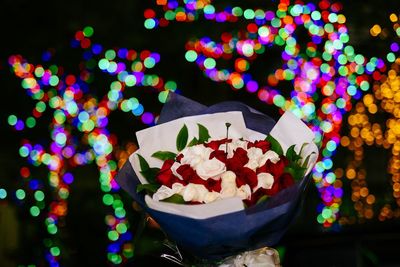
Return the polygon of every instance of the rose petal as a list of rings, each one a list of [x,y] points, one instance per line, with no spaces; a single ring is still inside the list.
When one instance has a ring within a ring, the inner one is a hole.
[[[232,197],[236,195],[237,189],[235,185],[231,185],[233,186],[226,187],[222,187],[221,191],[220,193],[222,198],[227,198]]]
[[[262,153],[266,153],[270,148],[270,143],[268,141],[264,140],[258,140],[254,142],[249,142],[247,146],[247,148],[256,147],[256,148],[260,148],[262,151]]]
[[[220,198],[222,196],[219,193],[215,192],[209,192],[205,194],[204,199],[204,203],[208,203],[213,202]]]
[[[247,185],[242,185],[241,187],[237,189],[236,196],[237,196],[244,200],[245,199],[249,199],[251,196],[251,190],[250,186],[246,184]]]
[[[190,202],[190,201],[194,202],[198,202],[200,203],[204,202],[205,197],[208,192],[209,192],[204,185],[196,184],[189,183],[180,193],[183,197],[185,201]]]
[[[175,194],[179,194],[185,187],[185,186],[179,183],[174,183],[172,186],[172,188],[166,187],[168,186],[162,185],[153,195],[153,199],[157,201],[159,201],[170,197]]]
[[[204,161],[198,164],[195,169],[197,174],[203,179],[206,180],[210,178],[215,179],[216,179],[224,172],[225,172],[226,167],[224,163],[219,160],[215,158],[212,158],[214,159]]]
[[[274,178],[271,174],[267,173],[260,173],[258,174],[257,175],[258,183],[256,187],[255,187],[253,191],[255,192],[256,191],[260,188],[269,189],[271,188],[274,182]]]
[[[271,150],[269,151],[268,151],[260,157],[259,163],[259,167],[260,166],[264,165],[269,159],[272,163],[277,163],[280,159],[279,155],[275,152]]]

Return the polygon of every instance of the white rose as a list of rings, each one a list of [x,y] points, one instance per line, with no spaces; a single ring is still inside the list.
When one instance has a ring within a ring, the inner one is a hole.
[[[268,160],[275,164],[276,163],[280,160],[279,155],[273,151],[269,150],[271,151],[267,151],[264,155],[263,154],[259,161],[259,166],[263,166],[267,161]]]
[[[207,194],[206,192],[204,199],[204,203],[208,203],[213,202],[218,199],[220,198],[220,193],[214,192],[208,192]]]
[[[172,189],[164,185],[162,185],[153,195],[153,199],[157,201],[159,201],[168,198],[173,195],[173,193]]]
[[[246,167],[254,171],[259,167],[259,161],[257,160],[249,160],[249,162],[243,167]]]
[[[234,172],[230,171],[225,171],[221,176],[222,183],[221,184],[222,188],[224,185],[235,184],[236,184],[236,174]]]
[[[262,149],[254,147],[252,147],[247,150],[247,153],[249,160],[258,160],[263,155],[262,150]]]
[[[242,148],[246,150],[247,148],[248,141],[244,141],[237,139],[238,140],[234,140],[230,143],[228,143],[227,150],[228,153],[227,156],[229,158],[233,157],[234,151],[238,148]],[[219,148],[219,150],[227,151],[226,150],[226,144],[221,144]]]
[[[193,168],[194,168],[199,164],[204,161],[208,160],[212,151],[212,149],[204,146],[205,145],[195,145],[197,146],[188,147],[184,149],[181,153],[183,154],[183,158],[181,160],[181,164],[188,164]]]
[[[242,185],[241,187],[237,189],[236,196],[240,197],[242,199],[249,199],[251,196],[251,190],[250,186],[246,184],[247,185]]]
[[[179,183],[175,183],[172,185],[172,189],[175,193],[179,194],[185,187],[183,184]]]
[[[271,174],[267,173],[260,173],[257,175],[258,183],[256,187],[255,187],[253,191],[255,192],[256,190],[260,188],[269,189],[271,188],[274,182],[274,178]]]
[[[195,201],[203,203],[207,193],[209,193],[208,189],[203,185],[197,184],[195,184],[196,189],[197,193],[195,198],[192,200]]]
[[[170,197],[175,194],[179,194],[184,187],[182,184],[178,183],[174,183],[172,186],[172,188],[166,187],[168,186],[162,185],[153,195],[153,199],[157,201],[159,201]]]
[[[236,182],[236,175],[234,172],[230,171],[225,171],[221,176],[221,196],[222,198],[226,198],[235,196],[237,191]]]
[[[226,198],[233,197],[236,195],[237,189],[236,185],[229,185],[231,186],[227,186],[222,188],[220,193],[222,198]]]
[[[185,201],[189,201],[204,202],[204,201],[206,195],[209,191],[207,189],[204,185],[189,183],[180,193],[183,197]]]
[[[196,172],[202,179],[206,180],[209,178],[217,179],[225,171],[226,167],[224,163],[219,160],[215,158],[212,158],[214,159],[204,161],[199,163],[195,168]]]
[[[248,163],[245,166],[245,167],[255,170],[259,167],[260,167],[259,162],[263,154],[261,149],[260,148],[252,147],[251,148],[247,150],[247,155],[249,159]]]

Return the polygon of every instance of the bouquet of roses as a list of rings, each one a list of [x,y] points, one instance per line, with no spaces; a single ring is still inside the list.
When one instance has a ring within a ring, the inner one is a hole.
[[[226,138],[212,141],[208,130],[204,125],[198,124],[198,137],[194,137],[189,143],[188,129],[185,123],[177,135],[176,142],[177,153],[169,151],[158,151],[152,154],[153,158],[159,159],[163,163],[161,168],[151,168],[145,158],[137,154],[141,168],[140,172],[149,183],[138,186],[137,191],[146,190],[155,200],[176,203],[185,203],[189,204],[208,203],[226,198],[237,197],[243,200],[247,207],[266,200],[280,191],[292,185],[297,181],[303,178],[311,155],[303,160],[300,155],[302,151],[296,154],[295,145],[290,146],[284,155],[281,145],[270,134],[263,140],[250,141],[243,138],[237,139],[229,139],[229,133],[230,123],[226,123]]]
[[[162,111],[157,125],[136,133],[140,149],[132,154],[117,176],[117,181],[159,224],[166,234],[184,249],[201,258],[212,259],[221,259],[247,250],[276,245],[299,210],[303,192],[308,181],[307,175],[311,170],[318,156],[317,148],[313,142],[314,134],[304,123],[289,112],[284,113],[276,125],[271,118],[241,103],[235,102],[225,102],[207,107],[178,95],[171,94]]]

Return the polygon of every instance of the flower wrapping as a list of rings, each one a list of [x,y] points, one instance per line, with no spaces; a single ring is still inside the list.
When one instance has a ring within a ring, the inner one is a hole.
[[[304,194],[303,193],[309,181],[307,174],[303,179],[273,196],[267,201],[245,209],[242,200],[236,197],[223,199],[211,203],[195,205],[185,205],[162,202],[154,200],[143,192],[137,194],[136,187],[147,182],[140,172],[140,165],[137,154],[139,154],[148,161],[149,165],[160,167],[163,162],[150,156],[157,150],[176,151],[175,138],[183,123],[188,127],[189,136],[197,136],[197,122],[208,128],[212,141],[226,137],[226,121],[232,125],[229,131],[229,138],[244,138],[248,140],[257,140],[264,139],[266,134],[270,133],[281,145],[285,152],[291,145],[296,145],[297,153],[305,142],[309,144],[302,151],[302,155],[311,155],[308,165],[308,174],[317,160],[317,148],[313,142],[314,135],[311,130],[291,113],[286,112],[276,124],[271,118],[239,102],[224,102],[208,107],[176,94],[170,94],[158,120],[158,125],[138,132],[137,137],[139,145],[139,150],[133,153],[117,175],[116,179],[120,186],[125,190],[157,221],[168,236],[187,251],[199,257],[207,259],[221,259],[240,252],[275,245],[280,239],[299,211]]]

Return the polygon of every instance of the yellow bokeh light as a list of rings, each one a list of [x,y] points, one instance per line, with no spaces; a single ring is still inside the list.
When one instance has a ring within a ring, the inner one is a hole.
[[[370,29],[370,33],[372,36],[376,36],[380,34],[382,30],[380,26],[381,25],[376,24]]]
[[[341,139],[341,145],[344,147],[348,146],[350,144],[350,140],[347,136],[343,136]]]
[[[360,194],[362,197],[367,197],[369,193],[369,192],[368,188],[364,187],[362,189],[361,187]]]
[[[368,106],[368,105],[372,104],[374,99],[372,95],[370,94],[368,94],[364,96],[363,99],[364,105]]]
[[[392,13],[389,17],[391,22],[397,22],[398,20],[398,18],[396,14]]]
[[[367,219],[371,219],[372,218],[374,214],[372,209],[369,208],[365,210],[364,215]]]
[[[346,177],[350,179],[354,179],[356,175],[356,173],[354,169],[348,169],[346,172]]]
[[[366,202],[371,205],[375,203],[375,196],[373,195],[368,195],[366,199]]]
[[[393,184],[393,190],[396,192],[400,192],[400,183],[397,182]]]
[[[341,137],[340,142],[342,146],[350,151],[352,155],[345,168],[338,168],[334,171],[338,178],[343,177],[343,169],[345,169],[345,177],[351,181],[351,199],[354,203],[354,208],[356,212],[356,216],[350,214],[342,217],[339,221],[342,224],[350,224],[376,218],[381,221],[400,217],[400,58],[397,58],[389,67],[386,73],[381,73],[380,79],[373,83],[370,91],[356,104],[347,119],[348,125],[348,134]],[[389,159],[387,167],[387,171],[389,179],[385,180],[387,175],[382,175],[382,182],[392,187],[392,191],[393,201],[385,200],[383,204],[381,199],[377,200],[377,195],[370,191],[368,185],[366,167],[364,162],[365,158],[365,150],[367,146],[375,146],[387,150],[389,154]],[[388,34],[388,29],[383,29],[376,23],[370,30],[371,36],[383,36]],[[390,19],[394,26],[394,31],[400,27],[398,23],[399,17],[395,14],[391,14]],[[379,118],[386,118],[385,122],[377,122],[376,116]]]

